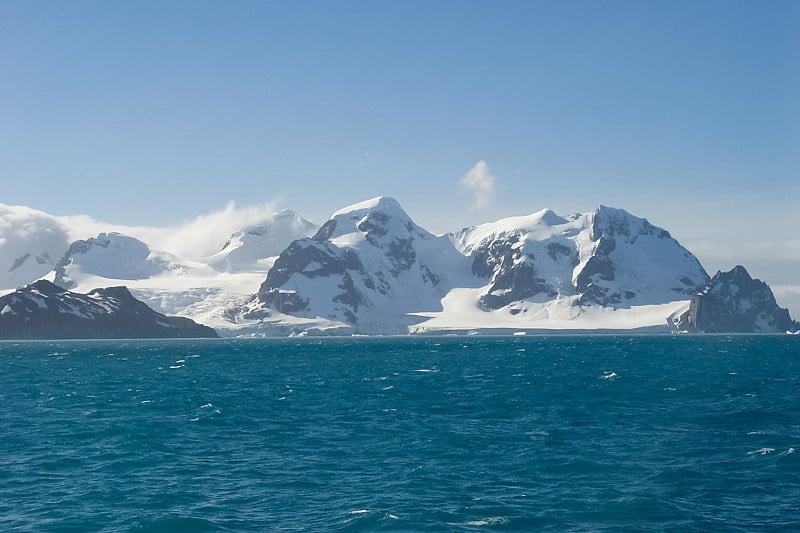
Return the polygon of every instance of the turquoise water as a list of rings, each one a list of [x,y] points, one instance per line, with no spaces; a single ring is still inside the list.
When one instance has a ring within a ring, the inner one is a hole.
[[[800,531],[800,337],[523,337],[71,342],[0,342],[0,531],[632,531]]]

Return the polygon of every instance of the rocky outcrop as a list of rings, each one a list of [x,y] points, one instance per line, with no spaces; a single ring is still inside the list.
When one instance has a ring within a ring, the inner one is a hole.
[[[727,272],[718,271],[705,287],[691,298],[689,309],[678,318],[675,323],[680,330],[696,333],[781,333],[800,329],[800,324],[792,320],[787,309],[779,307],[769,286],[762,281],[751,277],[744,267],[739,265]]]
[[[125,286],[97,289],[87,294],[74,293],[47,281],[41,280],[0,298],[0,339],[94,339],[117,338],[185,338],[218,337],[214,330],[183,317],[168,317],[154,311],[142,302],[134,298]]]
[[[551,297],[556,295],[555,289],[547,285],[545,280],[537,276],[534,264],[535,256],[531,253],[524,253],[519,234],[513,233],[504,237],[482,242],[472,251],[472,273],[483,278],[490,278],[491,282],[488,291],[480,297],[480,303],[484,308],[499,309],[513,302],[522,300],[543,293]]]

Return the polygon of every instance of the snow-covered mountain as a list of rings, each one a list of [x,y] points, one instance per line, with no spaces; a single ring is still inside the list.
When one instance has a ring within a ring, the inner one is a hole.
[[[569,299],[571,304],[627,307],[660,304],[685,298],[708,280],[708,276],[696,258],[665,231],[623,210],[600,206],[595,212],[561,217],[548,209],[526,216],[509,218],[463,230],[452,238],[462,252],[472,258],[472,273],[490,282],[481,298],[481,304],[488,309],[498,309],[523,300]]]
[[[46,279],[71,290],[86,293],[97,287],[124,285],[137,297],[158,311],[168,315],[190,316],[204,323],[227,326],[232,324],[224,317],[228,308],[240,306],[256,291],[277,255],[293,241],[313,233],[318,227],[291,211],[274,212],[268,209],[244,208],[239,212],[230,204],[222,211],[202,216],[174,228],[108,226],[84,216],[59,217],[25,207],[0,205],[0,295],[40,279]],[[176,246],[190,258],[163,248],[156,248],[149,242],[151,238],[162,246]],[[247,223],[232,233],[220,234],[238,221]],[[104,227],[109,229],[98,234],[96,230]],[[210,254],[202,250],[218,250]]]
[[[313,237],[294,241],[277,259],[257,293],[237,315],[239,321],[257,320],[262,323],[293,328],[335,329],[379,333],[408,333],[408,325],[422,321],[414,313],[441,310],[441,300],[452,288],[473,282],[467,258],[458,252],[446,236],[436,236],[415,224],[394,198],[378,197],[337,211]]]
[[[229,238],[218,253],[208,258],[204,261],[218,271],[231,273],[261,271],[266,271],[271,267],[274,260],[286,247],[292,240],[302,238],[313,234],[319,227],[290,210],[282,210],[274,215],[270,220],[238,231]]]
[[[708,276],[696,258],[671,237],[668,232],[622,210],[600,206],[595,212],[562,217],[548,210],[476,226],[448,236],[437,237],[416,225],[394,199],[381,197],[339,210],[312,238],[295,241],[280,255],[257,294],[237,316],[238,322],[258,321],[271,332],[302,330],[363,333],[438,332],[470,330],[540,329],[579,330],[594,329],[623,330],[653,328],[666,331],[670,326],[667,318],[686,309],[694,291],[708,282]]]
[[[549,331],[712,331],[734,327],[741,331],[768,331],[762,327],[742,324],[786,321],[761,305],[770,298],[754,298],[741,305],[727,296],[697,304],[699,296],[714,287],[729,287],[730,296],[750,287],[740,275],[730,284],[718,275],[711,281],[699,261],[664,230],[623,210],[600,206],[594,212],[561,216],[547,209],[525,216],[511,217],[438,236],[417,225],[393,198],[379,197],[338,210],[319,228],[293,212],[247,212],[246,224],[231,234],[219,232],[219,217],[234,212],[232,206],[211,218],[200,217],[173,234],[153,228],[132,228],[133,234],[112,230],[70,241],[77,232],[69,217],[55,217],[27,208],[0,206],[0,261],[8,263],[0,275],[0,294],[41,277],[80,293],[102,286],[126,285],[134,296],[162,314],[185,316],[214,328],[223,335],[352,334]],[[161,246],[178,245],[184,256],[148,245],[149,235]],[[710,316],[699,316],[697,305],[713,310]],[[706,326],[687,326],[687,320],[703,320]],[[747,310],[758,302],[758,317]],[[732,318],[720,319],[732,308]]]
[[[100,234],[96,237],[85,240],[79,240],[72,243],[66,253],[55,265],[53,283],[68,290],[80,285],[94,284],[98,281],[109,280],[127,281],[147,279],[166,272],[184,273],[185,268],[177,258],[165,252],[154,252],[142,241],[116,232]]]

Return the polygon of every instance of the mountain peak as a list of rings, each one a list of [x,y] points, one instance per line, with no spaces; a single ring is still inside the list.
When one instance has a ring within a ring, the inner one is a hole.
[[[397,200],[391,197],[385,196],[379,196],[371,199],[356,203],[338,210],[332,215],[332,219],[351,214],[373,211],[379,211],[391,214],[402,213],[402,215],[407,216]]]
[[[653,235],[664,239],[671,238],[670,234],[665,230],[652,225],[647,219],[636,216],[623,209],[599,205],[592,217],[592,228],[591,239],[597,242],[602,236],[613,237],[624,237],[635,240],[638,235]]]
[[[568,221],[564,218],[560,216],[552,210],[547,208],[533,214],[531,218],[538,218],[540,222],[548,226],[555,226],[568,223]]]
[[[714,277],[719,278],[725,276],[729,278],[743,280],[751,280],[753,279],[743,265],[736,265],[729,272],[718,271]]]
[[[33,290],[37,291],[37,292],[49,295],[54,294],[59,294],[65,292],[65,289],[58,286],[47,280],[42,279],[34,282],[18,290],[21,292],[30,292]]]
[[[385,236],[397,236],[414,234],[422,238],[428,238],[433,236],[418,226],[401,207],[398,201],[391,197],[379,196],[338,210],[332,216],[320,229],[313,238],[318,241],[332,240],[345,237],[349,240],[359,240],[365,238],[375,245]]]

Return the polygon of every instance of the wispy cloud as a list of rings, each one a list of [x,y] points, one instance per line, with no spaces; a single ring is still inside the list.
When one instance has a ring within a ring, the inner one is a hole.
[[[473,198],[473,206],[477,209],[485,208],[490,204],[494,197],[495,193],[495,177],[490,173],[488,165],[485,160],[480,160],[460,179],[459,184],[462,190],[471,194]]]
[[[223,209],[204,214],[176,225],[165,227],[115,225],[99,221],[84,215],[54,217],[62,222],[69,231],[71,240],[85,239],[101,232],[115,231],[138,238],[150,245],[151,249],[168,251],[179,256],[191,259],[197,259],[209,256],[219,251],[231,234],[242,229],[256,224],[269,223],[275,217],[277,201],[241,207],[231,200]]]

